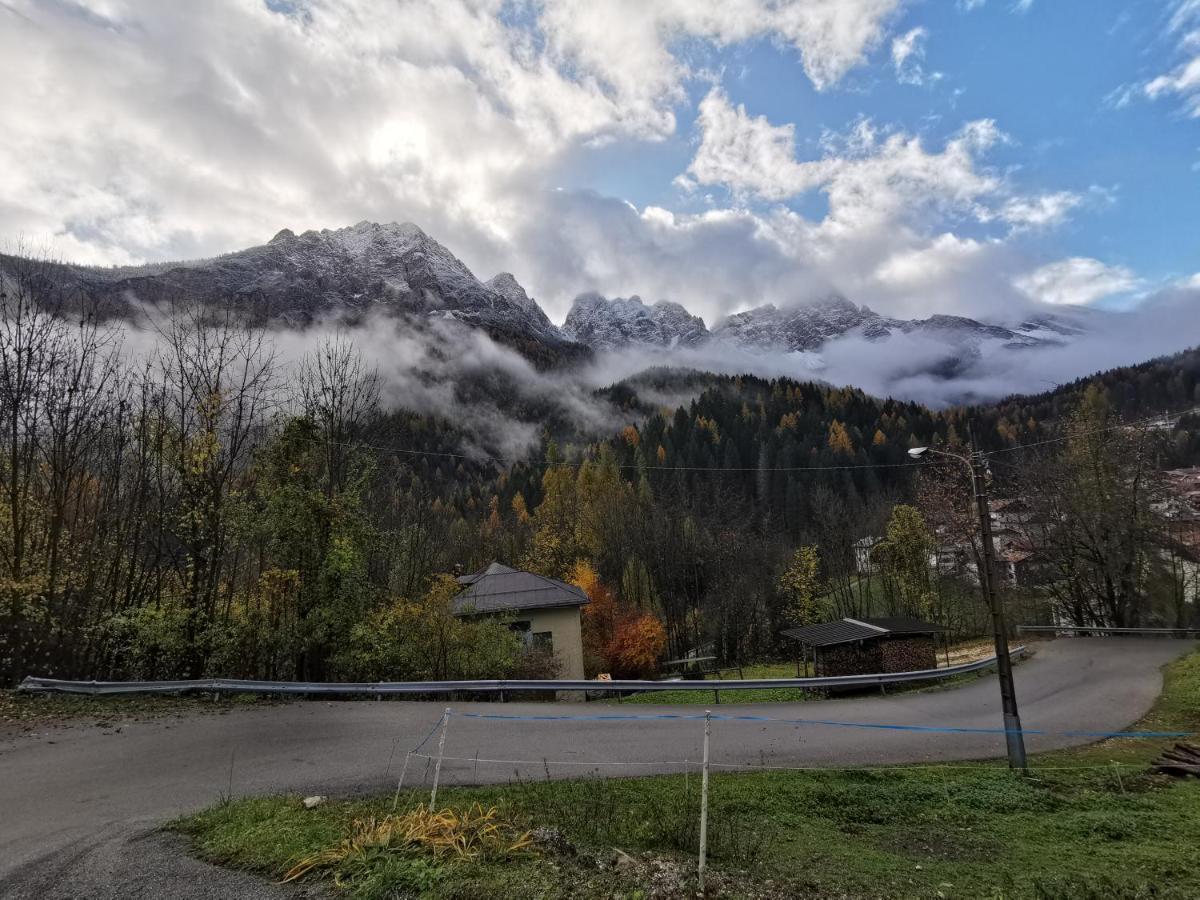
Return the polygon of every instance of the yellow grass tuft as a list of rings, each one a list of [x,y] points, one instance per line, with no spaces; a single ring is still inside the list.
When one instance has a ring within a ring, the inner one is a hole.
[[[402,815],[387,815],[381,819],[370,817],[353,821],[350,836],[333,847],[322,850],[301,859],[283,875],[282,882],[294,881],[315,870],[330,868],[377,850],[424,850],[438,857],[474,858],[481,855],[508,856],[532,851],[533,839],[529,832],[520,832],[500,819],[496,806],[485,809],[477,803],[465,811],[449,809],[431,812],[422,806]]]

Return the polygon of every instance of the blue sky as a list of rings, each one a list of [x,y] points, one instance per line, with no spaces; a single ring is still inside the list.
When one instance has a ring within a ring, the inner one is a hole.
[[[1200,290],[1200,0],[594,0],[215,0],[180,5],[146,0],[0,0],[0,239],[30,243],[81,263],[118,264],[207,256],[261,243],[280,229],[338,228],[360,221],[414,221],[461,256],[480,277],[511,270],[558,322],[582,291],[680,301],[710,321],[757,304],[800,304],[834,291],[895,314],[961,313],[1003,321],[1053,306],[1137,307],[1167,292]]]

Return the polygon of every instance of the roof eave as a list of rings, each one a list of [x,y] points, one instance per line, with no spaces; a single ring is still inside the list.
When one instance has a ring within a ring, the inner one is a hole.
[[[540,610],[574,608],[578,608],[588,604],[590,600],[585,599],[576,601],[541,605],[536,606],[506,607],[480,610],[476,609],[456,611],[452,614],[459,617],[469,617],[526,612],[535,612]]]

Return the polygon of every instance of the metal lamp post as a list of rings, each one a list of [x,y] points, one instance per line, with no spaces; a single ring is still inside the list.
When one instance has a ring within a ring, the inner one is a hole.
[[[979,522],[982,547],[981,587],[991,613],[998,676],[1000,684],[1007,752],[1010,768],[1027,770],[1026,755],[1012,672],[1005,613],[995,585],[996,565],[983,455],[972,447],[969,457],[925,447],[912,448],[908,452],[913,459],[920,459],[929,455],[944,456],[958,461],[966,466],[970,474],[973,498]]]

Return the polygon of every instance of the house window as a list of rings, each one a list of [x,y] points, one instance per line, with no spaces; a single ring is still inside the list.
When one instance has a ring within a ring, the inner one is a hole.
[[[532,634],[531,646],[535,649],[549,652],[553,652],[552,632],[547,631],[545,632],[536,632]]]

